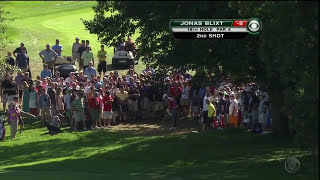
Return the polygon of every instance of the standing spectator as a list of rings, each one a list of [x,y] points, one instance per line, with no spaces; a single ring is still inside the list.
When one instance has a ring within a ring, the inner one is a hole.
[[[225,110],[225,101],[223,97],[223,92],[220,91],[218,94],[218,98],[217,109],[217,120],[220,121],[224,119],[226,118],[224,118]]]
[[[18,54],[16,58],[16,66],[20,68],[23,72],[26,72],[28,70],[29,66],[29,57],[27,53],[26,52],[26,48],[23,47],[21,50],[21,53]]]
[[[89,76],[87,77],[92,77],[92,75],[96,75],[95,76],[97,75],[97,71],[96,68],[93,67],[93,63],[92,60],[89,64],[89,65],[84,71],[84,75]],[[91,80],[93,80],[92,78]]]
[[[43,63],[48,65],[48,69],[52,70],[50,71],[53,72],[54,72],[54,64],[56,60],[58,55],[57,54],[55,51],[50,48],[50,44],[47,44],[46,47],[46,49],[40,52],[39,55],[43,61]]]
[[[22,41],[20,44],[20,47],[16,48],[13,52],[14,57],[18,57],[16,56],[21,53],[23,48],[25,48],[24,44]],[[27,54],[27,50],[25,50],[26,52]]]
[[[83,130],[87,130],[85,122],[86,118],[85,117],[84,108],[85,104],[82,92],[77,92],[77,97],[72,103],[72,110],[74,113],[75,121],[74,130],[77,131],[78,131],[79,127],[78,128],[79,122],[83,122],[82,123]]]
[[[128,114],[130,115],[128,116],[133,118],[133,120],[136,120],[136,114],[138,110],[138,100],[140,97],[140,93],[136,86],[136,85],[132,88],[130,88],[128,102],[128,112],[132,114]]]
[[[10,104],[16,96],[18,99],[18,93],[16,85],[14,81],[13,82],[13,78],[10,74],[9,78],[9,82],[8,80],[7,83],[5,87],[5,88],[7,91],[7,96],[8,104]]]
[[[32,114],[36,116],[38,116],[38,109],[37,104],[38,94],[34,87],[35,86],[30,86],[30,100],[29,102],[30,114]]]
[[[230,94],[230,103],[229,110],[230,126],[233,127],[237,127],[238,125],[238,102],[233,91],[231,91]]]
[[[29,113],[29,103],[30,97],[29,86],[25,80],[23,83],[23,96],[22,111]]]
[[[120,118],[125,121],[127,117],[127,107],[128,103],[127,105],[128,99],[128,92],[124,90],[124,86],[122,84],[120,87],[120,91],[115,95],[119,98],[120,110]]]
[[[47,92],[50,98],[51,104],[51,111],[54,115],[56,112],[56,91],[55,91],[53,83],[50,83],[48,88]]]
[[[62,88],[58,87],[56,91],[56,109],[58,114],[63,114],[64,110],[64,98],[62,90]]]
[[[79,63],[79,68],[82,69],[83,69],[83,65],[79,62],[81,62],[80,57],[80,53],[78,51],[79,47],[81,47],[81,43],[79,42],[79,38],[77,37],[75,38],[76,42],[74,44],[73,42],[72,51],[72,56],[73,60],[78,61]]]
[[[3,108],[4,112],[6,112],[6,107],[8,99],[8,89],[10,81],[9,80],[9,75],[10,74],[6,73],[4,74],[4,78],[1,83],[1,93],[0,93],[2,98]]]
[[[136,52],[135,54],[135,52],[136,46],[134,42],[132,40],[130,36],[128,36],[128,39],[125,43],[125,50],[127,51],[131,51],[135,57]]]
[[[50,69],[48,69],[48,64],[46,64],[42,67],[44,68],[42,72],[41,73],[41,80],[43,80],[43,79],[48,77],[51,78],[52,77],[52,73]]]
[[[91,41],[87,40],[85,41],[85,45],[90,47],[89,50],[92,51],[90,44],[90,42]]]
[[[79,69],[80,67],[83,68],[83,59],[80,57],[82,57],[82,53],[86,50],[85,40],[82,40],[81,43],[81,45],[78,49],[79,56],[80,58]]]
[[[104,73],[108,72],[107,71],[107,64],[106,60],[107,56],[107,51],[104,50],[104,45],[101,45],[101,49],[102,50],[98,51],[97,56],[99,61],[98,68],[99,75],[101,76],[102,71]]]
[[[210,93],[206,93],[206,95],[203,100],[202,103],[203,103],[202,116],[203,120],[202,125],[202,129],[204,132],[207,128],[207,125],[209,120],[208,119],[208,108],[210,103],[209,96],[210,98]]]
[[[224,116],[225,118],[225,122],[224,124],[228,127],[230,127],[230,118],[229,113],[230,101],[229,94],[226,92],[224,92],[225,102],[225,109],[224,107],[225,112]]]
[[[97,91],[94,91],[93,95],[88,101],[89,107],[89,111],[90,117],[92,121],[92,129],[96,129],[97,128],[97,124],[101,116],[101,100]]]
[[[89,52],[89,48],[91,47],[87,46],[86,47],[86,51],[83,52],[81,56],[81,59],[83,59],[83,68],[84,70],[88,67],[90,62],[92,61],[94,65],[94,61],[93,54],[90,50]]]
[[[22,102],[23,90],[22,83],[24,79],[24,76],[22,75],[22,71],[19,69],[17,73],[17,76],[15,78],[15,82],[17,86],[19,97],[19,102]]]
[[[113,117],[112,106],[112,104],[114,101],[111,95],[109,90],[106,90],[105,92],[105,96],[103,97],[102,102],[104,106],[103,111],[103,121],[104,127],[110,128],[111,126],[110,124]]]
[[[58,56],[63,56],[61,54],[63,50],[63,46],[61,45],[60,45],[59,41],[60,43],[59,39],[56,39],[56,43],[53,47],[52,45],[52,49],[56,52]]]
[[[11,138],[11,139],[15,139],[16,137],[16,133],[18,129],[18,124],[21,117],[20,116],[20,110],[18,104],[17,105],[14,101],[9,104],[8,113],[8,123],[10,124]]]
[[[216,110],[211,100],[210,99],[206,99],[206,101],[208,105],[208,118],[205,129],[207,130],[209,126],[210,127],[211,122],[213,122],[213,118],[217,117],[216,116]]]
[[[151,72],[153,77],[155,74],[154,70],[149,67],[151,66],[147,65],[146,64],[146,69],[145,69],[141,72],[145,75],[149,73],[150,72]]]
[[[266,130],[266,126],[267,112],[267,108],[266,104],[267,100],[266,97],[266,93],[260,92],[259,95],[259,99],[260,101],[258,109],[259,119],[259,124],[261,127],[264,132]]]
[[[6,61],[6,63],[12,67],[16,66],[15,65],[15,62],[13,58],[12,57],[12,53],[10,50],[7,54]]]
[[[180,105],[181,105],[183,109],[182,114],[187,116],[188,117],[190,109],[190,103],[189,105],[190,99],[190,92],[191,88],[189,83],[186,81],[184,81],[182,90],[182,94],[180,100]]]
[[[31,78],[30,77],[29,72],[25,72],[27,73],[24,73],[24,76],[22,82],[28,82],[26,83],[30,86],[28,87],[33,86],[33,82]]]
[[[171,97],[167,97],[169,96],[166,94],[163,95],[163,100],[167,102],[168,102],[168,110],[170,111],[172,122],[172,128],[171,126],[170,130],[175,130],[177,125],[177,120],[178,110],[178,106],[176,102],[176,100]]]
[[[192,111],[193,117],[198,117],[199,113],[199,99],[197,95],[197,91],[195,90],[193,91],[192,102]]]
[[[67,121],[68,124],[70,122],[71,125],[71,104],[70,100],[71,96],[70,91],[68,88],[66,95],[64,95],[65,113]]]
[[[50,98],[49,96],[44,88],[39,90],[41,91],[41,94],[39,98],[39,107],[41,110],[41,120],[43,125],[46,125],[47,120],[52,117],[50,108],[51,102]]]
[[[198,92],[199,102],[200,108],[202,111],[203,107],[203,102],[202,104],[203,100],[203,99],[206,94],[206,90],[203,84],[202,83],[201,87]]]

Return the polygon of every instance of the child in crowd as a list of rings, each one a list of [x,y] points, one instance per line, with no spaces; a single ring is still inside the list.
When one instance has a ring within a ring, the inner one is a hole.
[[[30,95],[29,102],[30,114],[32,114],[36,116],[38,116],[38,108],[37,104],[38,98],[38,94],[37,92],[33,86],[31,86],[30,89]]]
[[[8,122],[10,126],[11,135],[11,139],[15,139],[16,138],[16,134],[18,129],[18,125],[20,121],[21,123],[20,110],[18,103],[18,99],[16,96],[13,101],[9,104],[8,115]],[[21,129],[20,127],[20,131],[21,133]]]

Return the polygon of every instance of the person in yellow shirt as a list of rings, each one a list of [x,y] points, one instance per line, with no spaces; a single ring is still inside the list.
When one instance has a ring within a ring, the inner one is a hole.
[[[104,50],[104,45],[101,45],[101,49],[102,50],[98,51],[97,55],[99,62],[98,67],[98,71],[101,77],[101,75],[102,70],[105,74],[107,71],[107,64],[106,60],[107,56],[105,55],[107,55],[107,51]]]
[[[213,120],[213,117],[217,116],[216,115],[216,110],[213,104],[208,97],[206,100],[206,102],[208,105],[208,117],[206,123],[203,123],[202,128],[203,131],[207,130],[210,124]]]
[[[81,56],[81,59],[83,59],[83,65],[84,71],[88,66],[89,68],[89,64],[92,60],[94,66],[94,61],[93,54],[94,53],[90,52],[90,46],[86,46],[86,51],[83,52]]]
[[[120,103],[120,113],[119,117],[123,120],[126,120],[128,109],[128,98],[129,96],[127,91],[124,91],[124,86],[120,86],[120,87],[119,91],[120,90],[116,95],[119,99],[120,101],[119,105]]]

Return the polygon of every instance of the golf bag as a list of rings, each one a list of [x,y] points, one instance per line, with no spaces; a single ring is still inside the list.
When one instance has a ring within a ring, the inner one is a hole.
[[[3,140],[4,140],[5,136],[5,130],[4,121],[2,117],[0,117],[0,141]]]

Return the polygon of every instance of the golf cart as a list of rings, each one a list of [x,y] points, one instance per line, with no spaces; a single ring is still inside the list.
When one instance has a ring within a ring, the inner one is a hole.
[[[115,47],[114,50],[114,55],[112,58],[112,67],[115,68],[122,65],[127,66],[133,65],[133,66],[138,64],[137,50],[135,49],[131,50],[126,50],[124,44],[125,43],[119,43],[118,47]]]
[[[71,72],[75,72],[77,71],[77,67],[75,65],[75,60],[70,57],[71,56],[66,57],[62,56],[58,56],[58,58],[56,60],[54,70],[55,68],[55,72],[57,71],[59,72],[61,77],[65,78],[69,77],[69,73]]]

